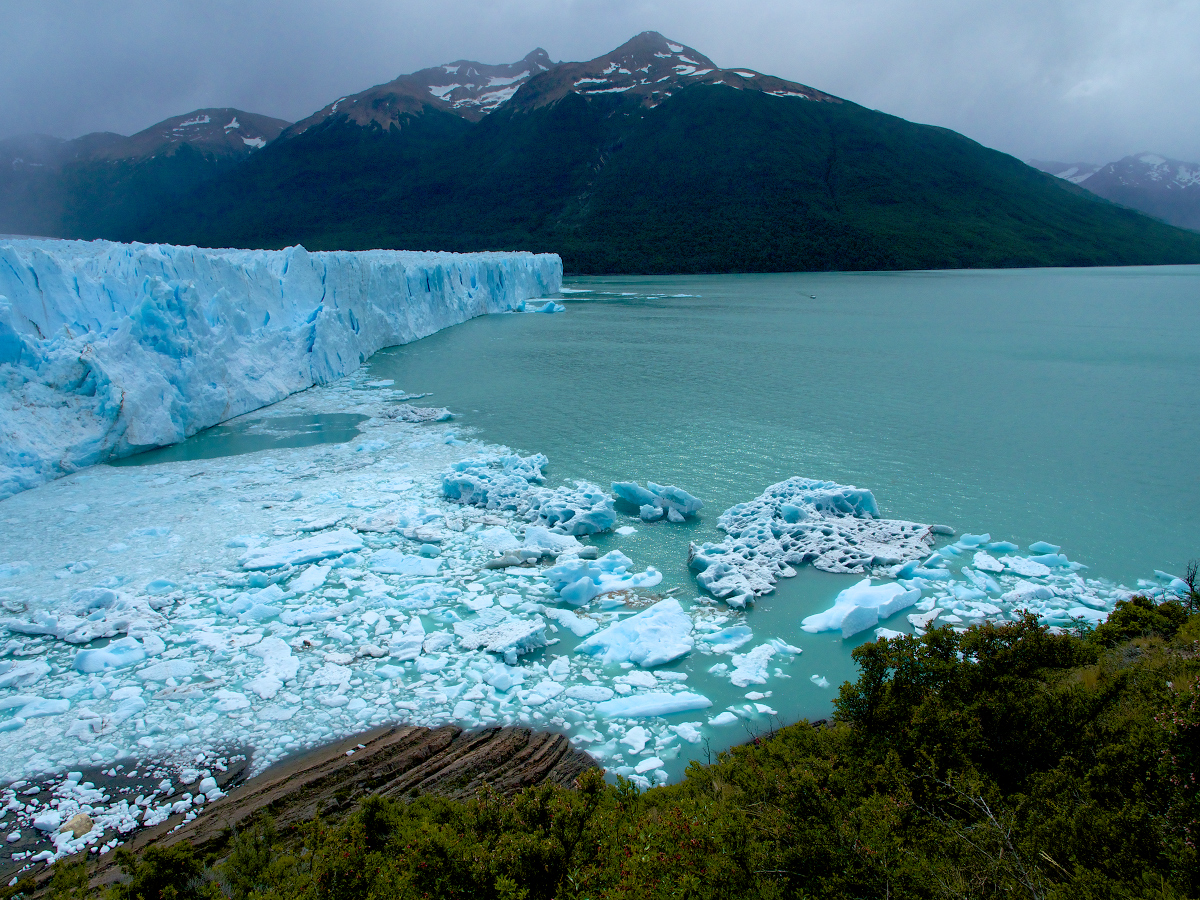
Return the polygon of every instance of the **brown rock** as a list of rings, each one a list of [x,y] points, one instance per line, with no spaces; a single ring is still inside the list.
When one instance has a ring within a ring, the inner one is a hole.
[[[59,833],[71,832],[73,837],[77,839],[91,831],[94,826],[92,818],[85,813],[78,813],[72,817],[59,829]]]

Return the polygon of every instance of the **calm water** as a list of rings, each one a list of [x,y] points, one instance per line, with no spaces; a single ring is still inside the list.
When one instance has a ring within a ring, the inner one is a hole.
[[[1200,266],[1146,269],[574,279],[566,315],[485,317],[374,356],[370,373],[410,390],[427,390],[487,439],[547,455],[558,478],[674,482],[709,501],[708,518],[791,474],[830,479],[873,489],[886,515],[938,523],[1018,541],[1050,540],[1101,575],[1130,582],[1155,568],[1179,570],[1200,548]]]
[[[357,426],[367,419],[365,415],[333,413],[307,415],[254,417],[208,428],[181,443],[148,451],[109,462],[115,466],[138,466],[177,461],[220,458],[261,451],[305,447],[348,441],[361,434]]]
[[[686,564],[688,540],[719,540],[714,520],[722,510],[793,474],[872,488],[885,516],[937,523],[1020,543],[1049,540],[1096,575],[1133,585],[1159,568],[1179,573],[1200,548],[1200,266],[1148,269],[608,278],[568,279],[567,314],[495,316],[474,320],[414,344],[380,352],[370,362],[371,377],[395,379],[398,388],[434,392],[431,402],[448,406],[483,439],[549,455],[553,480],[651,480],[679,485],[707,501],[699,522],[639,524],[637,535],[596,539],[664,572],[664,585],[696,595]],[[874,634],[843,642],[839,635],[804,635],[798,625],[856,579],[805,570],[748,614],[757,639],[780,636],[805,649],[769,702],[787,719],[826,715],[837,684],[856,673],[849,650]],[[712,659],[698,656],[679,665],[720,709],[745,693],[703,673]],[[822,674],[835,686],[823,691],[807,679]],[[908,630],[902,613],[888,627]]]
[[[793,474],[870,487],[886,516],[937,523],[1020,543],[1049,540],[1096,575],[1133,585],[1157,569],[1179,572],[1200,550],[1200,266],[1147,269],[570,279],[564,314],[482,317],[406,346],[379,352],[369,363],[371,379],[394,379],[397,388],[434,393],[429,402],[455,410],[456,424],[486,440],[549,455],[551,481],[651,480],[677,484],[707,501],[700,519],[681,525],[636,523],[637,535],[594,538],[600,549],[621,548],[641,568],[653,564],[685,601],[698,593],[686,567],[688,541],[720,540],[714,521],[722,510]],[[779,636],[805,649],[803,655],[762,689],[783,720],[825,716],[840,681],[856,676],[850,650],[873,633],[844,642],[837,634],[805,635],[798,625],[857,579],[807,570],[761,601],[747,616],[757,642]],[[276,417],[210,430],[178,446],[134,459],[153,462],[351,439],[361,416],[322,416],[303,421]],[[696,654],[674,665],[720,710],[746,693],[705,672],[714,659]],[[808,680],[819,673],[833,685],[823,690]],[[903,612],[886,625],[908,631]],[[578,642],[562,632],[558,653]],[[687,760],[679,757],[667,767],[676,776]],[[729,728],[725,745],[745,736]]]

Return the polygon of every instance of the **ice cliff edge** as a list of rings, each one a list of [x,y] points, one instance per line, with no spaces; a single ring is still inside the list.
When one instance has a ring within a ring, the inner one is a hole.
[[[377,250],[311,253],[300,246],[278,251],[209,250],[193,247],[48,240],[0,240],[0,500],[81,467],[184,439],[198,431],[349,372],[380,348],[410,342],[478,315],[507,311],[530,299],[559,291],[563,266],[558,255],[522,253],[444,253]]]

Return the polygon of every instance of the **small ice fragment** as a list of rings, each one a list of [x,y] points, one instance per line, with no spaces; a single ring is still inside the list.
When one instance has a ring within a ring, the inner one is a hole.
[[[391,549],[385,549],[374,552],[370,561],[369,566],[372,571],[382,574],[429,576],[435,576],[443,562],[442,560],[410,555]]]
[[[810,681],[817,686],[821,688],[825,688],[829,687],[829,683],[826,678],[817,674],[815,674],[810,677]]]
[[[647,668],[664,664],[687,654],[693,649],[694,642],[691,636],[692,622],[676,598],[668,598],[591,636],[576,647],[576,652],[595,656],[607,664],[633,662]]]
[[[637,529],[635,527],[626,525],[615,529],[615,533],[622,536],[628,536],[637,533]]]
[[[663,517],[665,513],[663,509],[655,505],[646,504],[639,508],[639,517],[644,521],[648,522],[655,521]]]
[[[715,727],[720,727],[733,724],[738,721],[738,717],[734,714],[730,712],[723,712],[708,720],[709,725]]]
[[[635,694],[598,703],[595,708],[597,715],[606,718],[642,718],[669,715],[675,713],[703,709],[713,705],[708,698],[692,692],[681,692],[677,693],[657,693]]]
[[[1060,545],[1054,545],[1044,541],[1038,541],[1027,546],[1029,551],[1036,554],[1058,554],[1061,549]]]

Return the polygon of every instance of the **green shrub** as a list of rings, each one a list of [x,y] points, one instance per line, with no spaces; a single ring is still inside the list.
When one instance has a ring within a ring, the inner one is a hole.
[[[232,900],[435,897],[498,900],[645,898],[1041,898],[1053,900],[1200,897],[1200,872],[1195,845],[1200,819],[1196,779],[1200,743],[1199,660],[1188,635],[1200,629],[1200,615],[1180,622],[1176,608],[1148,607],[1135,598],[1114,615],[1113,628],[1085,636],[1052,634],[1033,620],[875,642],[854,651],[862,674],[840,690],[834,723],[820,729],[798,724],[723,753],[707,766],[693,761],[681,783],[642,792],[625,780],[607,785],[596,770],[584,774],[575,790],[539,785],[507,798],[487,790],[465,803],[427,796],[409,803],[372,796],[341,823],[312,822],[279,836],[267,822],[239,833],[217,875]],[[201,879],[195,855],[173,849],[174,857],[145,855],[118,897],[214,897],[215,882]],[[1113,644],[1120,632],[1135,642]]]
[[[128,880],[113,886],[109,895],[115,900],[212,900],[221,896],[216,884],[207,878],[204,864],[189,844],[182,842],[163,847],[151,845],[140,852],[140,858],[124,847],[116,850],[116,859]]]

